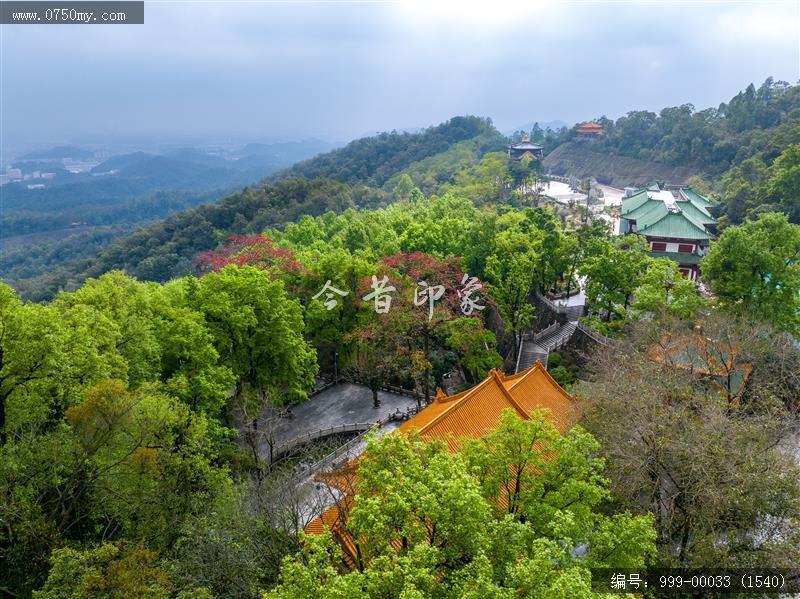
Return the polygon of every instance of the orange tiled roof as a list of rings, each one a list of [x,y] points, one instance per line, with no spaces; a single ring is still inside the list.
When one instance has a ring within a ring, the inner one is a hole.
[[[691,333],[674,336],[666,334],[661,337],[660,343],[652,345],[647,354],[654,361],[692,372],[697,375],[718,379],[724,380],[725,384],[715,383],[726,396],[731,385],[730,375],[735,375],[741,381],[732,385],[737,390],[732,395],[738,395],[748,380],[753,368],[751,364],[738,361],[740,348],[723,341],[716,341],[705,337],[702,333],[700,327]],[[736,397],[727,397],[731,401],[735,401]]]
[[[572,397],[563,390],[538,360],[533,366],[523,372],[508,376],[497,370],[492,370],[482,382],[468,390],[446,397],[440,390],[433,402],[399,427],[397,431],[406,432],[416,429],[423,437],[445,439],[452,450],[456,450],[460,438],[480,438],[495,428],[502,412],[509,408],[514,409],[525,420],[536,410],[544,407],[549,410],[551,422],[563,433],[577,417]],[[332,531],[347,555],[353,540],[337,533],[345,516],[340,505],[334,505],[307,526],[305,531],[311,534],[323,534],[327,528]],[[324,477],[343,491],[345,484],[337,484],[336,475]],[[349,497],[345,500],[347,506],[353,500]]]
[[[594,132],[602,130],[603,128],[601,125],[595,122],[586,122],[579,126],[577,129],[578,132]]]
[[[424,437],[447,439],[453,450],[458,438],[479,438],[494,429],[502,411],[509,408],[516,410],[520,417],[527,419],[532,412],[540,407],[550,409],[552,422],[562,431],[566,429],[573,417],[573,400],[552,378],[539,361],[530,368],[513,376],[507,376],[498,370],[492,370],[487,378],[470,390],[448,397],[440,393],[431,404],[398,428],[403,432],[415,429]]]

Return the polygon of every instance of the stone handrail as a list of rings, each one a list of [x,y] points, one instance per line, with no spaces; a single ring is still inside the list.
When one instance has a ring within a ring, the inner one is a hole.
[[[554,302],[543,295],[537,292],[536,297],[549,309],[554,312],[558,314],[566,314],[568,306],[559,305]]]
[[[287,481],[282,484],[280,488],[288,488],[290,485],[295,486],[304,479],[330,465],[334,464],[338,458],[346,454],[370,433],[375,430],[379,429],[386,423],[398,418],[403,419],[407,419],[419,411],[415,405],[404,412],[398,411],[374,423],[354,437],[330,453],[326,455],[310,465],[299,467],[297,472]]]
[[[570,340],[575,329],[571,324],[566,324],[561,327],[560,334],[553,339],[549,347],[545,348],[551,351],[555,351],[559,349],[565,345]]]
[[[536,342],[551,332],[559,328],[559,324],[555,322],[533,335],[532,341]]]
[[[571,181],[569,177],[551,174],[549,173],[545,176],[550,180],[566,183],[568,184],[572,182]]]
[[[337,459],[346,454],[354,447],[360,443],[369,433],[380,428],[381,422],[372,424],[372,426],[336,449],[310,465],[299,467],[295,473],[287,480],[282,483],[280,487],[283,490],[296,487],[300,482],[327,467],[335,463]]]
[[[330,388],[334,387],[337,383],[334,381],[327,381],[322,386],[316,387],[311,391],[307,394],[309,399],[313,397]]]
[[[519,344],[519,346],[517,350],[517,358],[514,372],[516,373],[519,372],[519,369],[521,357],[523,352],[522,351],[524,344],[524,335],[522,340]],[[515,347],[517,343],[515,338],[515,340]]]
[[[583,333],[599,344],[606,346],[610,346],[614,344],[614,340],[593,330],[582,322],[578,320],[577,327]]]
[[[309,443],[315,440],[322,439],[329,436],[351,432],[363,432],[368,430],[375,426],[376,422],[369,422],[367,423],[348,423],[304,433],[293,438],[281,445],[273,448],[272,454],[275,458],[290,453],[296,448]]]
[[[537,299],[543,303],[548,309],[557,314],[571,316],[569,320],[574,321],[572,318],[576,320],[583,315],[584,305],[564,305],[558,304],[538,292],[536,294]]]

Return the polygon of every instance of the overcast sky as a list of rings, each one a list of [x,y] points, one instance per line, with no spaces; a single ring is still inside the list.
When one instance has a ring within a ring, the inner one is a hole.
[[[295,139],[311,136],[343,141],[374,131],[426,126],[463,113],[490,116],[502,131],[534,120],[574,122],[601,115],[617,117],[632,109],[655,109],[689,102],[700,108],[719,105],[752,81],[757,85],[769,75],[795,83],[800,77],[800,1],[772,2],[526,2],[425,0],[420,2],[313,2],[295,3],[178,1],[145,3],[145,25],[2,26],[2,121],[4,144],[130,137],[206,137],[250,139]]]

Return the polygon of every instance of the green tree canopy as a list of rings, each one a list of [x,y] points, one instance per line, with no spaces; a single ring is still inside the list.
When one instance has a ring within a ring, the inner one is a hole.
[[[371,440],[360,461],[356,479],[357,492],[346,525],[357,546],[357,562],[353,572],[337,573],[338,551],[328,538],[304,537],[304,548],[298,556],[284,561],[281,585],[266,594],[268,598],[367,596],[372,597],[482,597],[538,596],[591,597],[589,567],[642,567],[655,538],[650,517],[604,516],[599,506],[607,494],[602,461],[596,458],[597,445],[591,436],[577,428],[562,436],[539,414],[525,422],[512,412],[504,413],[496,431],[481,440],[467,443],[464,454],[449,452],[441,440],[425,442],[418,436],[391,435]]]
[[[752,315],[763,320],[775,323],[784,328],[795,331],[800,327],[800,225],[790,224],[784,214],[764,214],[756,220],[727,228],[713,245],[701,264],[704,279],[718,298],[721,306],[726,309]]]
[[[237,396],[247,388],[277,404],[305,398],[317,369],[314,351],[303,338],[304,326],[299,302],[288,297],[281,282],[272,279],[267,272],[251,266],[227,266],[218,272],[209,274],[190,286],[186,297],[203,315],[223,364],[230,368],[237,380]]]
[[[703,299],[699,294],[695,282],[686,278],[681,274],[678,263],[668,258],[649,258],[646,271],[642,275],[637,286],[631,308],[639,314],[648,314],[689,319],[693,317],[704,303]]]

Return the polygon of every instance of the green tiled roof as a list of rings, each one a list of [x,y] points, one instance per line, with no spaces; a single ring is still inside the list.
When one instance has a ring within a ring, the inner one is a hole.
[[[716,219],[703,207],[698,206],[692,201],[682,201],[675,204],[685,213],[692,218],[703,225],[716,223]]]
[[[636,220],[637,230],[641,230],[650,226],[662,219],[670,212],[664,203],[660,201],[652,201],[643,207],[633,215],[627,216]]]
[[[667,211],[668,213],[655,222],[645,227],[640,226],[637,220],[637,232],[648,236],[698,240],[711,239],[712,237],[705,229],[703,225],[699,223],[682,211],[671,212]]]
[[[669,258],[683,265],[696,265],[700,263],[702,256],[695,254],[671,252],[649,252],[649,255],[654,258]]]
[[[695,204],[703,206],[705,208],[715,207],[716,203],[704,196],[700,194],[695,191],[690,187],[685,187],[680,189],[680,193],[690,201]]]
[[[647,192],[647,190],[641,190],[622,200],[621,213],[624,216],[637,209],[648,202],[652,201]]]
[[[714,237],[707,231],[706,226],[715,224],[716,221],[707,208],[715,205],[689,188],[681,188],[678,198],[673,199],[668,192],[660,190],[655,184],[636,192],[622,201],[620,216],[630,220],[635,220],[637,232],[648,236],[698,240],[710,239]]]
[[[661,209],[661,210],[665,209],[664,203],[660,201],[649,199],[649,200],[641,204],[637,207],[628,211],[629,212],[623,214],[626,218],[636,220],[643,218],[652,211]]]

